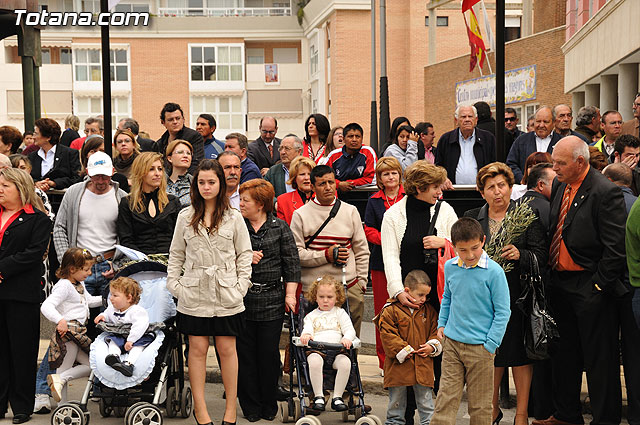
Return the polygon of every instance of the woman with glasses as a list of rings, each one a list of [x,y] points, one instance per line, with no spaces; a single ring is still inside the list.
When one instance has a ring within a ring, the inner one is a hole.
[[[244,298],[246,330],[238,336],[237,341],[239,364],[238,395],[241,407],[246,418],[252,423],[261,419],[272,421],[277,414],[277,388],[280,369],[279,343],[285,310],[285,304],[290,309],[294,309],[296,304],[295,293],[301,278],[300,263],[296,245],[290,228],[284,221],[274,216],[273,209],[274,188],[268,181],[255,179],[244,183],[240,186],[240,209],[249,233],[253,252],[251,281],[252,285]]]
[[[177,139],[167,145],[166,158],[171,167],[170,174],[167,174],[167,193],[173,195],[179,199],[182,208],[188,207],[191,203],[190,192],[192,177],[188,172],[190,166],[192,161],[193,151],[192,145],[188,141]]]

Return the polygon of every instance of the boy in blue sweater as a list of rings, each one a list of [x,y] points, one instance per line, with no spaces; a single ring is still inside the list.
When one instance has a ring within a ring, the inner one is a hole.
[[[444,339],[441,381],[431,425],[455,425],[464,384],[466,383],[470,418],[470,425],[490,425],[492,421],[492,400],[495,351],[502,341],[510,315],[510,300],[508,284],[503,270],[497,263],[490,259],[484,250],[485,236],[479,222],[471,218],[460,218],[451,228],[451,240],[459,256],[445,262],[445,283],[438,323],[438,338]]]

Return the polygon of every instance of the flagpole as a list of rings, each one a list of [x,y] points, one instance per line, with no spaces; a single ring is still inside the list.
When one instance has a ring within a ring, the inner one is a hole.
[[[495,55],[496,63],[496,130],[495,134],[496,138],[497,158],[500,161],[504,161],[508,152],[505,152],[504,135],[505,91],[505,51],[504,36],[505,14],[505,5],[503,1],[496,1],[496,51]]]
[[[112,124],[111,108],[110,63],[110,52],[109,29],[109,25],[103,25],[101,28],[101,48],[102,70],[103,105],[104,140],[104,150],[110,157],[112,153],[112,138],[111,134]],[[101,13],[108,13],[108,0],[100,0],[100,5]]]

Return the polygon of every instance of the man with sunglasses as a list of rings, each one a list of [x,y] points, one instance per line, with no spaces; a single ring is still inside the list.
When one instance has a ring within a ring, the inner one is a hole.
[[[517,115],[517,111],[513,108],[505,108],[505,152],[508,154],[514,141],[521,135],[525,133],[518,128],[519,120]]]
[[[268,116],[261,118],[259,126],[260,134],[258,138],[249,144],[247,155],[259,168],[262,176],[266,174],[273,165],[280,161],[279,147],[282,140],[275,137],[277,130],[277,120],[273,117]]]

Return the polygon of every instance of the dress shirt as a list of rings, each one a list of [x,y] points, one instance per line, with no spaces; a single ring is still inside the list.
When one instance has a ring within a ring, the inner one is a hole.
[[[239,211],[240,194],[239,193],[239,185],[238,187],[234,193],[229,197],[230,205],[231,207],[236,209]]]
[[[456,184],[465,184],[470,185],[476,183],[476,176],[478,171],[477,162],[473,150],[476,136],[475,129],[469,138],[465,139],[460,131],[458,129],[460,149],[460,157],[456,169]]]
[[[53,146],[46,154],[42,148],[39,149],[38,154],[42,159],[41,168],[41,177],[43,177],[54,167],[56,149],[57,145],[53,145]]]
[[[286,166],[282,165],[284,172],[284,177],[286,192],[287,193],[291,192],[295,190],[291,185],[287,183],[290,177],[289,170]]]
[[[537,153],[538,152],[547,152],[547,150],[552,138],[553,132],[551,132],[546,138],[542,139],[537,136],[538,135],[535,136]]]

